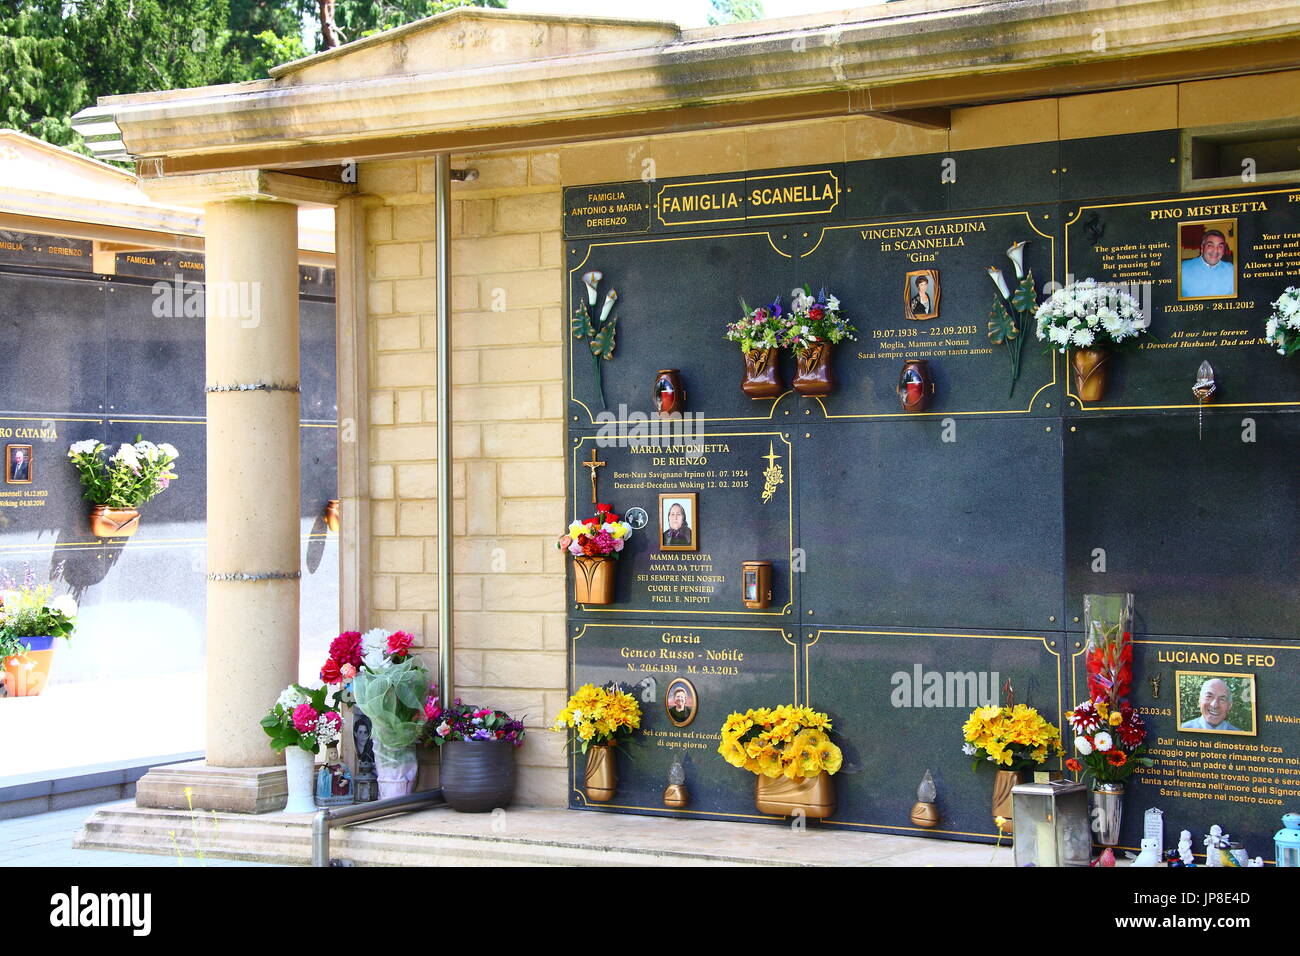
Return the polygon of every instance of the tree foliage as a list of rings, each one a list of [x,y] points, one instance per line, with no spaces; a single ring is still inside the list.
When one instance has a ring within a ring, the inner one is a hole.
[[[270,67],[324,49],[318,0],[0,0],[0,124],[59,145],[86,151],[71,125],[71,116],[103,96],[230,83],[265,77]],[[505,0],[336,0],[334,14],[342,43],[461,6],[506,7]],[[313,37],[309,48],[303,36]]]
[[[762,0],[711,0],[711,10],[708,16],[709,25],[718,25],[759,20],[765,16]]]

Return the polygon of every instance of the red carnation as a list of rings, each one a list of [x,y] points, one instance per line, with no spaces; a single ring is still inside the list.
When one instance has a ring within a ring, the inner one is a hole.
[[[413,635],[406,632],[399,631],[389,636],[387,644],[389,654],[393,656],[402,656],[408,654],[413,643],[414,639]]]
[[[819,320],[825,316],[825,309],[819,305],[814,305],[809,310],[809,318],[812,320]]]
[[[596,507],[597,512],[606,512],[611,510],[612,506],[608,504],[602,503],[598,503]]]
[[[362,659],[361,633],[353,631],[342,633],[330,643],[329,656],[340,664],[350,664],[355,667],[360,667]]]
[[[320,677],[323,682],[327,684],[337,684],[342,682],[342,675],[340,671],[340,663],[331,657],[327,659],[325,664],[320,671]]]
[[[1066,760],[1066,766],[1068,770],[1076,773],[1082,771],[1082,764],[1076,759],[1072,757]]]

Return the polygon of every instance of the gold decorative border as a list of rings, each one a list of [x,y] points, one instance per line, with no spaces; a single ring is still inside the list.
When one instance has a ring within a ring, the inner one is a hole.
[[[791,581],[789,591],[789,601],[779,610],[720,611],[716,609],[695,611],[654,608],[639,609],[620,606],[591,606],[574,603],[573,607],[579,612],[594,613],[678,615],[684,614],[721,616],[770,617],[783,617],[793,609],[794,586]],[[789,472],[785,484],[787,499],[788,539],[788,555],[794,552],[793,523],[793,444],[785,433],[779,431],[771,432],[756,432],[703,433],[694,437],[699,439],[716,438],[761,437],[777,438],[785,443]],[[577,481],[580,456],[579,452],[587,441],[599,442],[598,436],[575,436],[571,450],[572,466],[570,477],[574,515],[580,514],[585,506],[579,500],[581,483]],[[566,606],[570,597],[566,592]],[[627,447],[625,438],[622,447]]]
[[[568,753],[571,787],[582,806],[570,809],[605,810],[616,809],[678,814],[687,814],[748,820],[776,820],[780,818],[764,814],[749,814],[694,810],[676,810],[662,806],[654,807],[611,803],[589,804],[584,793],[578,783],[578,754]],[[789,631],[784,627],[753,627],[734,625],[708,625],[704,626],[693,626],[693,630],[708,631],[743,631],[751,633],[777,632],[792,649],[791,668],[792,692],[797,700],[798,688],[798,643],[793,638],[792,627]],[[577,688],[577,665],[574,645],[586,632],[588,628],[658,628],[657,624],[582,622],[577,631],[570,639],[568,647],[569,665],[569,694]]]
[[[1070,253],[1069,228],[1079,220],[1085,210],[1122,208],[1140,206],[1157,206],[1175,203],[1179,204],[1213,202],[1229,199],[1253,198],[1291,193],[1300,193],[1300,189],[1294,186],[1289,188],[1209,195],[1183,195],[1176,198],[1078,206],[1073,216],[1064,225],[1063,250],[1066,277],[1070,275],[1069,258]],[[1112,405],[1086,405],[1073,391],[1073,383],[1067,375],[1066,386],[1066,395],[1075,402],[1080,411],[1106,411],[1196,409],[1203,407],[1196,403],[1118,406]],[[1284,402],[1259,402],[1213,403],[1216,408],[1258,408],[1299,406],[1300,401]]]

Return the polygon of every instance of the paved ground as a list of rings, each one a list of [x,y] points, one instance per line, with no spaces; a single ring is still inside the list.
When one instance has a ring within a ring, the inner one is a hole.
[[[40,866],[45,867],[193,867],[208,866],[231,867],[268,865],[222,859],[200,859],[191,854],[184,856],[172,856],[72,849],[73,838],[85,820],[98,807],[91,805],[70,809],[0,821],[0,867]]]

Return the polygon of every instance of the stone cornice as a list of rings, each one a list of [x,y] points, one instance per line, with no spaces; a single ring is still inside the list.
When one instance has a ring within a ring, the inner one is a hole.
[[[1123,64],[1128,86],[1144,83],[1142,58],[1162,54],[1206,51],[1196,76],[1216,76],[1216,48],[1300,37],[1300,7],[1291,0],[968,0],[956,3],[915,0],[836,15],[844,22],[825,23],[829,14],[747,25],[745,30],[686,31],[678,42],[647,49],[619,50],[441,72],[413,73],[295,85],[292,74],[271,87],[208,88],[189,98],[177,95],[126,97],[82,113],[80,124],[112,117],[130,153],[137,157],[192,157],[209,154],[274,149],[289,155],[303,146],[346,143],[354,159],[367,157],[366,140],[445,133],[452,137],[484,129],[533,128],[541,140],[544,124],[654,113],[663,118],[646,123],[647,132],[674,129],[671,109],[738,104],[838,91],[846,95],[844,112],[887,110],[933,104],[908,102],[908,85],[927,80],[957,83],[1010,72],[1023,77],[1022,96],[1044,95],[1061,90],[1037,89],[1033,70],[1083,64]]]
[[[250,169],[142,179],[140,185],[147,195],[156,202],[181,205],[200,206],[210,203],[232,200],[273,201],[304,205],[332,205],[345,196],[355,192],[355,186],[267,170]]]

